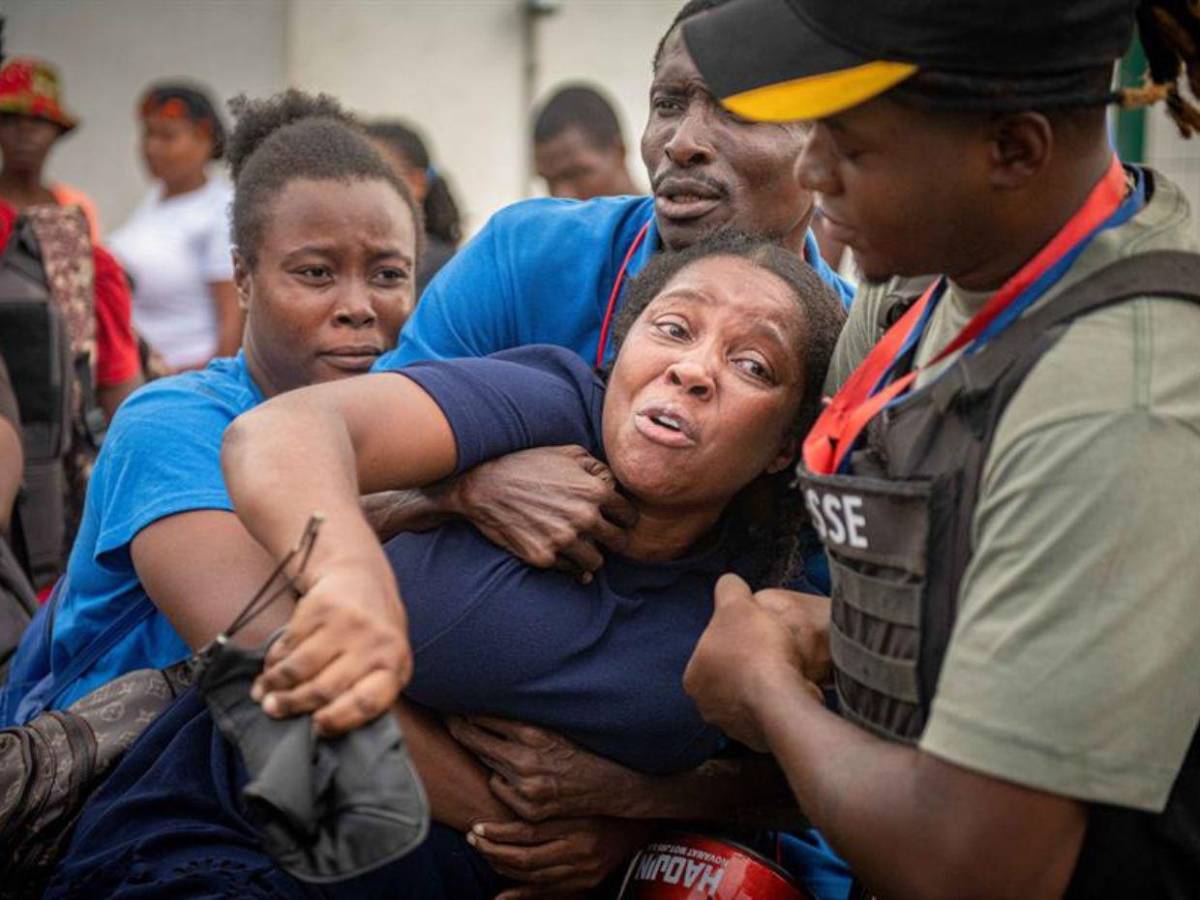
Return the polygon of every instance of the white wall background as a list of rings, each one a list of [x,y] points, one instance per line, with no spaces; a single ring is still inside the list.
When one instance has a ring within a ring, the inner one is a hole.
[[[518,0],[292,0],[288,16],[287,67],[290,82],[305,89],[329,91],[367,116],[399,115],[423,126],[440,169],[452,176],[471,228],[478,228],[494,210],[526,194],[530,111],[524,107],[523,3]],[[600,84],[617,102],[631,152],[631,171],[642,177],[636,143],[647,114],[651,55],[683,0],[563,0],[557,13],[537,20],[535,103],[562,81],[587,80]]]
[[[204,82],[223,99],[243,90],[253,95],[274,92],[284,83],[284,26],[287,0],[8,0],[1,7],[6,18],[4,37],[6,55],[34,55],[51,61],[59,68],[67,107],[83,121],[76,130],[56,145],[49,165],[51,175],[85,190],[97,202],[104,229],[114,229],[138,202],[150,183],[144,177],[137,146],[136,103],[151,80],[182,75]]]
[[[472,232],[496,209],[526,194],[530,111],[524,108],[523,0],[0,0],[6,18],[5,49],[9,55],[32,54],[52,60],[62,72],[68,106],[85,120],[81,128],[54,149],[51,176],[74,184],[93,195],[107,229],[117,226],[147,189],[136,150],[135,102],[148,81],[169,76],[188,76],[207,83],[223,100],[240,91],[263,96],[289,85],[330,92],[366,116],[402,116],[423,127],[439,167],[452,178]],[[600,84],[616,100],[629,144],[632,173],[645,182],[636,144],[646,117],[651,52],[684,0],[558,0],[558,11],[537,21],[535,100],[563,81],[588,80]],[[1180,183],[1195,203],[1200,197],[1200,139],[1181,142],[1160,109],[1148,114],[1147,150],[1150,161]]]
[[[523,0],[3,0],[6,54],[42,56],[60,67],[68,107],[83,118],[83,125],[54,149],[50,175],[86,190],[97,202],[106,230],[120,223],[147,189],[138,157],[134,105],[145,85],[157,78],[185,75],[208,84],[222,101],[239,92],[263,96],[289,85],[332,93],[364,116],[402,116],[423,128],[440,169],[451,176],[471,230],[477,229],[493,211],[525,195],[530,111],[524,108]],[[538,20],[536,100],[565,80],[589,80],[600,84],[617,102],[630,148],[632,172],[643,178],[636,145],[646,114],[652,49],[684,0],[561,0],[559,11]]]

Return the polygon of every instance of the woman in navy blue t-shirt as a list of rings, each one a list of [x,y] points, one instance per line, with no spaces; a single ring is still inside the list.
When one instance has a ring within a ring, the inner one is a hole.
[[[716,751],[721,736],[702,721],[680,685],[684,666],[711,613],[712,590],[720,573],[735,569],[762,584],[783,573],[796,519],[787,514],[787,481],[798,438],[816,415],[826,367],[842,320],[841,306],[807,266],[776,246],[726,235],[678,254],[657,257],[635,281],[617,329],[620,351],[606,381],[573,354],[555,347],[527,347],[484,358],[433,362],[282,395],[238,419],[228,432],[223,459],[229,493],[245,526],[274,554],[286,553],[314,509],[326,519],[306,572],[308,588],[283,635],[273,646],[254,692],[270,715],[313,713],[318,729],[341,731],[346,718],[381,712],[395,701],[382,687],[408,675],[356,657],[352,679],[340,649],[360,625],[362,607],[407,608],[415,668],[405,696],[438,713],[485,713],[539,723],[629,767],[650,773],[691,769]],[[566,573],[534,569],[495,547],[464,523],[395,539],[382,554],[358,506],[359,493],[427,485],[500,455],[531,447],[577,443],[606,462],[640,514],[624,548],[586,586]],[[64,870],[113,866],[100,823],[144,811],[128,799],[157,777],[171,782],[172,803],[141,826],[160,835],[189,828],[196,808],[245,856],[246,824],[235,807],[240,770],[199,704],[153,727],[141,744],[161,743],[139,763],[137,750],[116,775],[131,791],[110,790],[89,809]],[[446,857],[467,849],[448,845],[477,821],[511,818],[488,790],[488,773],[434,718],[404,702],[397,708],[440,829],[431,838],[441,865],[419,852],[389,867],[395,884],[412,884],[412,896],[483,896],[499,883],[468,854],[461,856],[463,883],[443,884]],[[768,528],[740,508],[765,488],[786,506]],[[191,858],[186,845],[165,852],[156,878]],[[339,600],[350,591],[358,600],[351,612]],[[227,797],[229,808],[214,807],[212,797]]]

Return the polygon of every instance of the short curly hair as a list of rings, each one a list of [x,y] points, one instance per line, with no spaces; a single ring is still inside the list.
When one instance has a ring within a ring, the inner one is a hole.
[[[412,213],[419,257],[424,226],[420,211],[404,181],[382,160],[356,119],[344,110],[336,99],[325,94],[311,95],[292,88],[266,99],[252,100],[241,94],[228,103],[237,122],[225,148],[235,187],[231,218],[233,242],[250,267],[255,265],[271,201],[294,179],[347,181],[374,180],[384,181],[395,190]]]
[[[803,363],[803,391],[798,411],[789,429],[799,442],[820,416],[825,377],[846,317],[842,302],[809,265],[793,253],[775,243],[726,229],[682,251],[661,253],[655,256],[629,285],[628,293],[614,326],[614,346],[618,353],[634,322],[679,273],[701,259],[724,256],[742,259],[777,276],[788,288],[802,313],[800,344],[795,348]],[[734,503],[729,516],[738,555],[747,562],[747,577],[758,587],[786,583],[796,572],[803,548],[813,544],[798,492],[793,488],[790,470],[763,476],[747,487]]]

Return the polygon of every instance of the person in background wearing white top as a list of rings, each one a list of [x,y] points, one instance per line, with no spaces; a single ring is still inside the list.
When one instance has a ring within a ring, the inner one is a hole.
[[[223,156],[225,130],[213,103],[204,91],[182,83],[157,83],[147,89],[139,108],[142,131],[142,150],[147,170],[159,182],[126,222],[110,236],[110,245],[132,278],[134,326],[174,371],[203,367],[212,357],[233,355],[239,347],[243,322],[233,283],[228,220],[232,191],[228,181],[207,172],[208,163]]]

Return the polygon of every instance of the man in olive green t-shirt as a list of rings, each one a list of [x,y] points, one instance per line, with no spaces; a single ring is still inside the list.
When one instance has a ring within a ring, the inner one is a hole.
[[[1200,300],[1190,294],[1136,297],[1080,315],[1045,345],[996,418],[964,423],[973,390],[988,397],[1026,350],[1003,341],[1012,324],[966,334],[970,360],[934,359],[977,315],[991,323],[995,296],[1023,316],[1040,316],[1083,279],[1121,258],[1193,248],[1187,203],[1166,178],[1115,165],[1104,116],[1111,69],[1133,35],[1133,4],[1116,0],[1030,4],[1012,0],[857,0],[737,0],[685,26],[685,40],[702,74],[732,112],[747,118],[815,120],[798,170],[834,231],[850,246],[868,280],[943,272],[946,285],[927,320],[916,319],[914,351],[904,342],[869,356],[891,317],[886,283],[859,292],[837,352],[828,387],[843,390],[807,447],[801,476],[835,564],[831,641],[842,719],[816,700],[813,659],[798,651],[779,592],[756,597],[733,577],[718,585],[715,614],[684,679],[703,713],[733,737],[775,755],[804,811],[879,897],[1191,896],[1200,882],[1200,394]],[[1200,43],[1200,26],[1180,4],[1150,2],[1138,23],[1165,91]],[[884,559],[875,512],[923,510],[929,531],[889,537],[897,555]],[[908,370],[919,372],[899,406],[871,411],[860,444],[851,426],[879,385],[897,385]],[[1193,49],[1157,65],[1175,33],[1161,22],[1184,14]],[[959,517],[964,527],[934,547],[924,542]],[[1181,120],[1197,114],[1180,95],[1171,108]],[[978,479],[956,491],[951,478],[965,472]]]
[[[1197,723],[1174,705],[1155,702],[1157,696],[1183,698],[1200,714],[1200,684],[1195,657],[1200,619],[1200,545],[1195,544],[1200,506],[1200,309],[1186,301],[1145,298],[1091,314],[1075,324],[1022,382],[994,433],[973,518],[973,553],[960,590],[957,632],[944,662],[934,712],[920,745],[939,756],[1019,781],[1097,801],[1161,810]],[[1175,184],[1153,175],[1154,191],[1143,211],[1128,224],[1099,235],[1038,307],[1119,257],[1152,250],[1195,249],[1194,228],[1187,202]],[[833,395],[881,335],[881,309],[891,294],[887,283],[860,290],[835,354],[826,392]],[[991,293],[968,292],[951,283],[918,345],[915,363],[922,366],[960,331]],[[1098,599],[1083,617],[1070,614],[1078,602]],[[934,379],[943,366],[934,366],[918,379],[919,386]],[[1072,662],[1069,680],[1057,679],[1064,660]],[[1103,696],[1107,714],[1096,716],[1096,697]],[[1003,679],[995,653],[1003,642]]]

